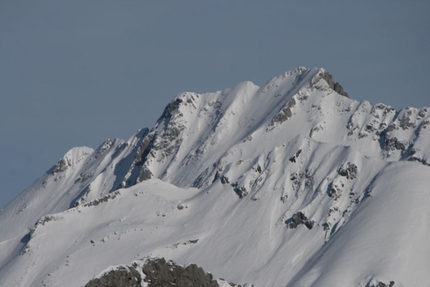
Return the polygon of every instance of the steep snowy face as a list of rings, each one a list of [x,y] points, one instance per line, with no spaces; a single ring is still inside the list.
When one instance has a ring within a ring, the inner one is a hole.
[[[81,286],[113,265],[125,265],[149,255],[166,257],[182,264],[197,263],[216,275],[240,283],[248,282],[263,286],[375,286],[380,282],[396,281],[396,286],[420,286],[426,282],[430,256],[419,256],[430,252],[423,244],[430,235],[427,188],[430,159],[430,111],[426,108],[407,108],[397,111],[388,105],[351,100],[340,84],[326,70],[299,68],[274,78],[261,87],[247,81],[234,88],[207,94],[181,93],[169,103],[153,128],[140,130],[128,140],[108,140],[95,150],[85,147],[72,149],[20,196],[0,212],[0,285],[11,286],[65,286],[79,276]]]
[[[407,108],[397,112],[394,108],[381,104],[373,105],[366,101],[360,102],[349,99],[340,84],[334,82],[330,74],[323,69],[309,69],[300,68],[292,72],[288,72],[269,81],[264,87],[260,88],[249,82],[244,82],[232,89],[206,94],[184,93],[175,98],[167,107],[155,126],[144,140],[126,178],[126,183],[123,187],[132,185],[150,178],[159,178],[182,187],[199,187],[206,186],[225,174],[227,166],[232,166],[235,162],[247,160],[255,161],[259,155],[286,144],[299,135],[308,138],[312,141],[352,147],[366,156],[392,161],[403,160],[413,160],[429,165],[430,161],[428,151],[430,114],[426,108],[419,109]],[[288,159],[294,154],[287,154]]]

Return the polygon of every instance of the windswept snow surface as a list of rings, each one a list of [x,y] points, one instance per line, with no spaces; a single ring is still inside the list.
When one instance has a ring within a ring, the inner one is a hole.
[[[355,101],[339,94],[331,76],[323,69],[299,68],[272,79],[262,88],[246,81],[231,89],[208,94],[184,93],[179,95],[167,106],[154,128],[140,130],[128,140],[106,140],[96,151],[86,147],[72,149],[37,181],[0,212],[0,286],[83,286],[91,279],[116,266],[142,261],[149,256],[170,258],[180,264],[196,263],[216,277],[240,284],[250,283],[259,286],[369,286],[394,281],[396,286],[426,286],[430,280],[430,248],[427,242],[430,237],[430,111],[426,108],[417,109],[409,107],[398,111],[386,105]]]

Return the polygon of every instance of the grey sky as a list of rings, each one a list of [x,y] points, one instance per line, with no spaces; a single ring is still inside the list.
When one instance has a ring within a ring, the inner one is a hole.
[[[177,94],[184,91],[208,92],[232,87],[244,80],[250,80],[259,85],[283,72],[300,66],[323,67],[332,73],[353,99],[387,103],[398,109],[405,106],[430,106],[430,96],[427,85],[430,72],[430,2],[425,0],[397,1],[210,1],[79,0],[69,1],[61,0],[23,1],[0,0],[0,183],[0,207],[6,204],[54,164],[70,147],[87,145],[95,148],[107,138],[128,138],[139,128],[152,126],[161,114],[165,105]]]

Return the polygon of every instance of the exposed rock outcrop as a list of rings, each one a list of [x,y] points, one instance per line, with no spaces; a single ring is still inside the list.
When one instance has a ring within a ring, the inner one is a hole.
[[[339,94],[345,96],[345,97],[349,97],[348,94],[338,82],[334,82],[332,75],[328,72],[326,71],[321,74],[322,79],[323,79],[328,83],[329,87]]]
[[[146,275],[144,280],[148,285],[149,287],[168,286],[211,287],[219,287],[218,283],[213,278],[211,274],[207,273],[200,267],[194,264],[192,264],[186,267],[179,266],[172,261],[167,261],[163,258],[148,261],[143,268],[143,273]]]
[[[299,225],[304,224],[309,230],[313,228],[315,222],[311,220],[310,220],[301,212],[296,212],[290,219],[286,221],[287,226],[292,229],[294,229],[298,227]]]
[[[139,271],[140,267],[135,263],[131,266],[119,266],[116,270],[112,270],[98,278],[93,279],[86,284],[85,287],[138,287],[142,286],[142,282],[146,283],[148,287],[165,287],[169,286],[190,287],[219,287],[219,285],[213,278],[211,274],[207,273],[200,267],[194,264],[189,265],[185,267],[178,265],[172,261],[167,261],[163,258],[158,258],[154,259],[149,259]]]
[[[94,279],[88,282],[85,287],[141,287],[142,278],[139,272],[133,267],[119,267],[118,269],[110,271],[99,278]]]

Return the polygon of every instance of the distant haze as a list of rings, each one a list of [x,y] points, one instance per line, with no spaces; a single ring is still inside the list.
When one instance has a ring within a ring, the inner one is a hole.
[[[208,92],[233,87],[242,81],[249,80],[260,86],[273,77],[299,66],[322,67],[329,71],[353,99],[385,103],[399,109],[405,106],[430,106],[430,97],[427,86],[430,68],[430,1],[369,1],[344,3],[340,1],[165,1],[61,0],[31,1],[0,1],[0,183],[0,207],[5,205],[53,165],[72,147],[85,145],[95,148],[107,138],[128,138],[139,128],[152,126],[173,97],[182,91]]]

